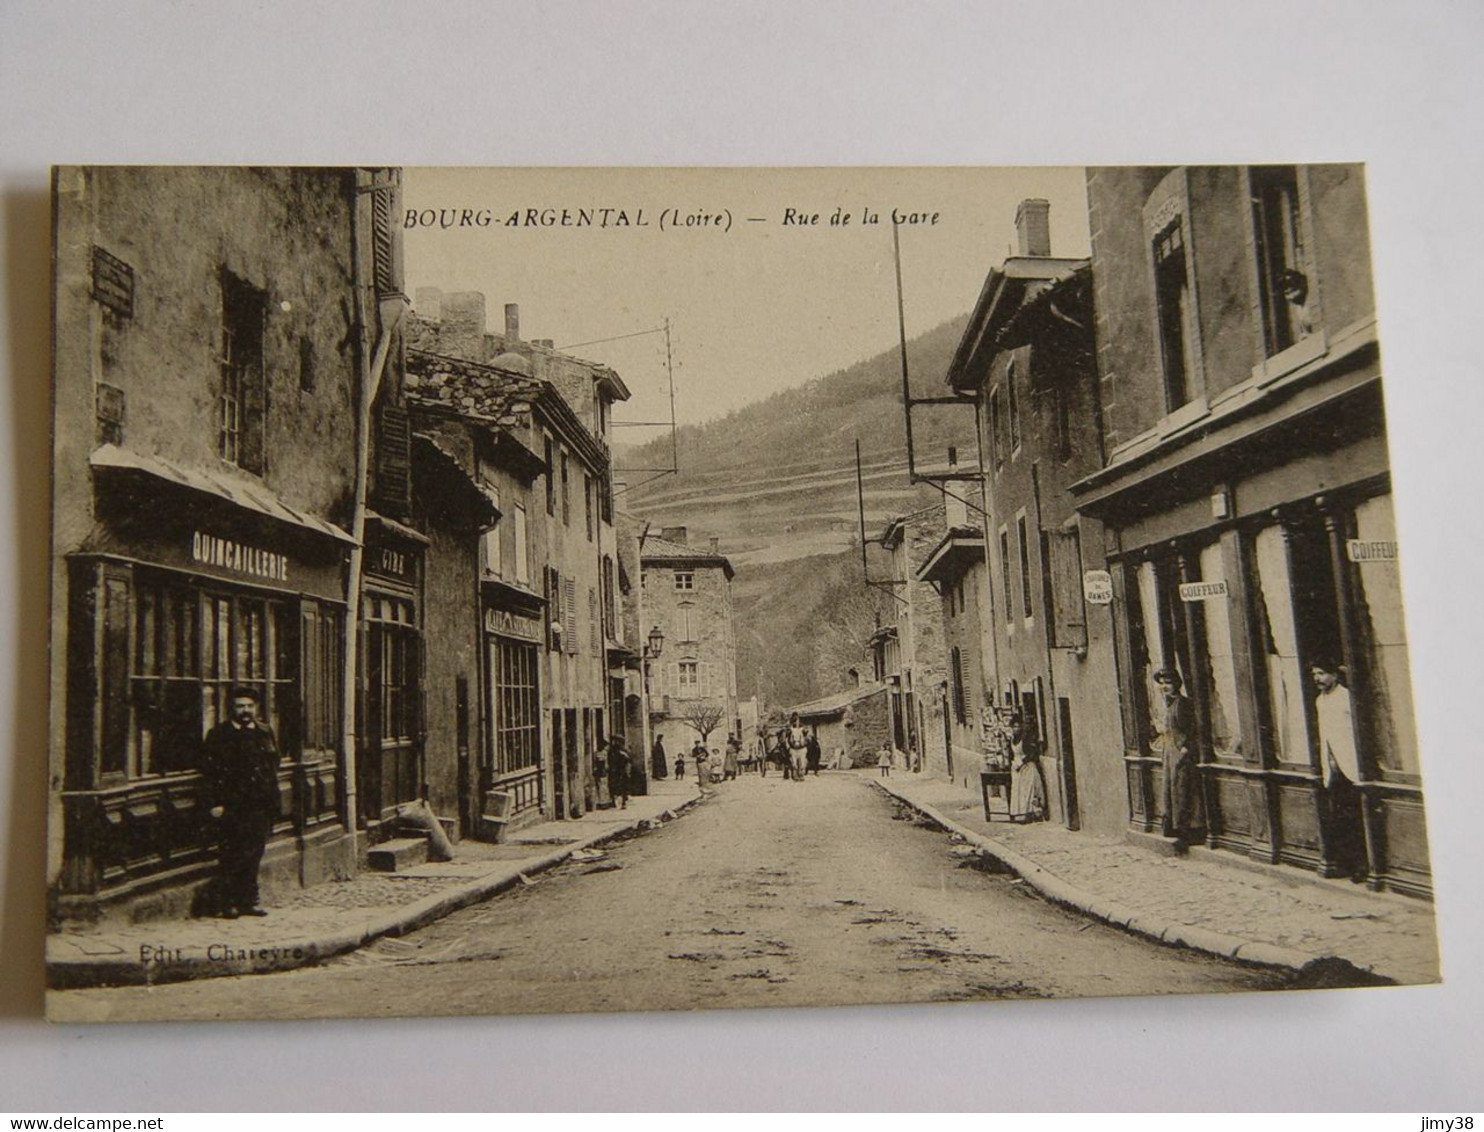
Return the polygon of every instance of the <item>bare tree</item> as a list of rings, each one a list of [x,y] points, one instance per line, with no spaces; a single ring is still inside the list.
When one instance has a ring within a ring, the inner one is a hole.
[[[715,703],[698,700],[683,704],[677,718],[699,733],[703,746],[707,741],[709,734],[719,726],[725,717],[725,706]]]

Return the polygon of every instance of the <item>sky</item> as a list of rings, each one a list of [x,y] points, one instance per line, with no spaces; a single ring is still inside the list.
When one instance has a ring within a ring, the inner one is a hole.
[[[1053,255],[1077,257],[1088,255],[1085,182],[1082,168],[913,168],[798,169],[407,169],[404,182],[404,239],[408,286],[485,292],[490,330],[502,329],[504,304],[518,303],[523,338],[548,339],[578,355],[614,366],[634,394],[615,414],[616,421],[669,421],[664,333],[641,334],[669,322],[679,424],[700,423],[898,345],[891,211],[899,213],[906,331],[910,338],[972,308],[988,272],[1014,250],[1016,206],[1029,197],[1049,200]],[[638,443],[663,430],[635,427],[621,439]]]

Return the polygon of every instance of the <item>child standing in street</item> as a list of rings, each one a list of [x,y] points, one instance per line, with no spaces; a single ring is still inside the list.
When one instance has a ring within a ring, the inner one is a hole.
[[[883,743],[882,747],[878,755],[877,764],[881,777],[889,777],[892,765],[892,751],[889,743]]]

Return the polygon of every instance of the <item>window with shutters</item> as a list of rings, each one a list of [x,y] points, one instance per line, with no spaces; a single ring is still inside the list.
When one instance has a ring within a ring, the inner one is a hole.
[[[602,610],[604,635],[610,639],[617,639],[615,566],[612,557],[605,555],[602,562]]]
[[[684,697],[693,697],[698,695],[700,684],[699,663],[695,661],[679,661],[677,671],[677,695]]]
[[[266,294],[224,269],[221,273],[222,315],[220,350],[221,388],[218,403],[218,451],[223,460],[260,476],[266,469],[265,437],[267,409],[267,393],[264,360],[264,323],[266,311]]]
[[[1017,529],[1023,618],[1028,622],[1034,618],[1034,607],[1032,603],[1031,576],[1027,519],[1025,513],[1017,515]]]
[[[483,550],[483,570],[486,575],[501,576],[502,566],[501,541],[501,527],[499,525],[482,533],[481,539]]]
[[[394,216],[395,206],[393,186],[384,184],[372,190],[372,228],[374,279],[378,297],[393,294],[398,290],[394,260]]]
[[[996,469],[1000,468],[1004,461],[1004,447],[1002,441],[1002,414],[1000,389],[997,385],[990,393],[988,413],[988,428],[992,462]]]
[[[1188,263],[1181,218],[1177,217],[1154,237],[1152,247],[1154,261],[1156,310],[1164,372],[1167,410],[1173,411],[1191,401],[1194,366],[1191,351],[1195,336],[1194,311],[1190,288]]]
[[[570,462],[568,453],[564,448],[560,454],[560,485],[562,520],[564,525],[570,525],[571,519],[570,474]]]
[[[1301,226],[1299,177],[1295,166],[1255,166],[1249,171],[1266,354],[1273,357],[1312,332],[1309,270],[1306,262]]]
[[[555,503],[555,487],[556,465],[554,461],[554,446],[551,437],[544,437],[544,457],[546,466],[545,485],[546,511],[549,516],[554,516],[556,512]]]
[[[563,577],[562,582],[563,636],[565,644],[565,651],[570,655],[575,655],[579,650],[577,622],[576,579],[571,577]]]
[[[677,607],[675,625],[676,639],[681,642],[693,642],[697,640],[695,629],[696,622],[694,617],[695,607],[690,603],[684,603]]]
[[[389,517],[403,519],[410,513],[411,483],[411,432],[410,419],[407,408],[384,399],[379,412],[376,489],[375,497],[377,509]]]
[[[594,482],[590,475],[585,472],[583,476],[584,492],[584,499],[587,540],[591,542],[594,538],[595,516]]]
[[[526,511],[523,505],[517,504],[513,510],[514,542],[514,569],[516,581],[522,584],[529,584],[529,564],[530,560],[528,538],[528,531]]]
[[[1043,546],[1051,610],[1050,634],[1052,647],[1076,649],[1087,647],[1087,627],[1082,582],[1082,568],[1079,531],[1075,529],[1064,531],[1048,532]]]
[[[544,585],[544,593],[547,604],[547,616],[548,624],[547,641],[549,650],[560,650],[562,645],[563,608],[561,577],[553,567],[543,567]]]
[[[1008,632],[1013,632],[1013,598],[1011,564],[1008,527],[1001,526],[999,534],[1000,542],[1000,558],[1003,598],[1003,616]]]
[[[950,652],[950,688],[952,699],[952,708],[956,722],[963,724],[967,722],[967,702],[961,649],[955,645]]]
[[[1018,450],[1021,444],[1021,426],[1020,403],[1018,392],[1018,367],[1016,359],[1012,358],[1007,365],[1006,372],[1007,411],[1009,440],[1009,448],[1012,455]]]
[[[588,631],[590,652],[595,656],[601,656],[603,651],[603,645],[599,612],[597,590],[592,587],[588,587]]]

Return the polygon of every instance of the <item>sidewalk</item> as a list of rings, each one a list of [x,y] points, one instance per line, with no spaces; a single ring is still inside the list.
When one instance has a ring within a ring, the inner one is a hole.
[[[1014,825],[1003,817],[1003,801],[993,823],[985,822],[981,798],[949,781],[906,774],[877,779],[872,771],[871,781],[1009,868],[1050,899],[1151,938],[1231,958],[1301,970],[1314,979],[1337,958],[1379,978],[1407,985],[1441,981],[1432,904],[1400,895],[1371,893],[1344,880],[1328,880],[1293,869],[1261,865],[1229,852],[1195,847],[1184,857],[1170,856],[1122,837],[1073,832],[1050,822]]]
[[[305,888],[260,919],[199,919],[136,924],[67,925],[48,936],[46,950],[48,985],[51,989],[148,984],[286,970],[310,965],[362,946],[382,936],[402,934],[514,886],[588,848],[626,833],[670,820],[700,799],[693,780],[651,782],[649,795],[632,798],[626,809],[597,810],[578,820],[545,822],[518,830],[502,845],[463,840],[451,862],[429,863],[395,873],[362,872],[352,880]]]

